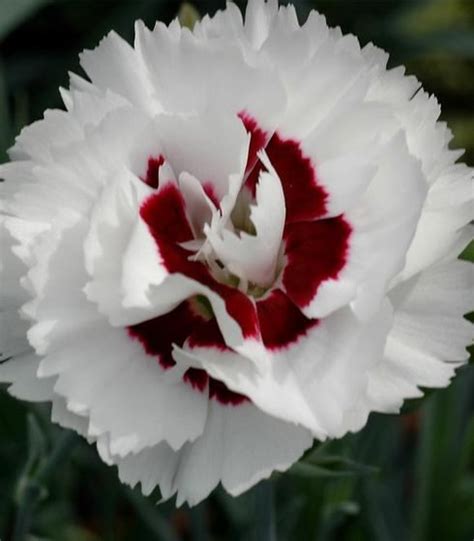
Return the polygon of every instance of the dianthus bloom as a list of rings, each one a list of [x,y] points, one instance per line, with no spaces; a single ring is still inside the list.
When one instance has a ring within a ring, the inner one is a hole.
[[[386,70],[387,54],[370,44],[362,49],[355,37],[327,27],[325,19],[314,11],[301,27],[292,8],[256,0],[249,3],[244,21],[234,4],[197,24],[193,30],[160,23],[151,31],[138,21],[133,48],[112,32],[95,49],[80,56],[89,81],[71,74],[70,90],[61,90],[66,110],[48,110],[43,119],[24,129],[10,152],[11,162],[0,167],[2,183],[2,380],[11,382],[10,393],[24,399],[52,402],[52,420],[94,441],[104,462],[117,465],[121,480],[150,492],[158,485],[164,498],[177,494],[177,503],[197,504],[220,482],[230,494],[239,494],[275,470],[287,470],[316,439],[334,438],[363,428],[371,411],[397,412],[404,399],[421,396],[420,387],[444,387],[466,357],[472,329],[463,316],[472,307],[472,267],[455,259],[470,238],[472,171],[456,161],[462,152],[447,149],[452,133],[438,119],[440,105],[400,68]]]

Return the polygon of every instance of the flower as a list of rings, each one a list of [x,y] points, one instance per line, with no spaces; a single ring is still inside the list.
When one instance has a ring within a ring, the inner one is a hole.
[[[0,379],[11,383],[10,393],[22,399],[52,402],[52,421],[73,429],[95,444],[104,462],[117,465],[121,480],[150,492],[158,485],[165,499],[177,494],[177,503],[197,504],[220,482],[229,493],[237,495],[274,471],[288,469],[316,439],[335,438],[363,428],[371,411],[397,412],[405,399],[422,395],[420,387],[444,387],[467,356],[465,348],[473,333],[462,316],[471,308],[472,267],[455,259],[472,235],[472,171],[456,161],[462,153],[448,149],[451,133],[438,119],[440,107],[403,68],[386,70],[387,54],[370,44],[361,49],[355,37],[327,27],[324,17],[313,12],[301,27],[292,8],[251,0],[244,20],[233,4],[190,29],[158,23],[152,32],[138,21],[133,49],[112,31],[95,50],[82,53],[80,61],[90,81],[71,74],[69,90],[61,90],[66,110],[46,111],[44,119],[24,129],[10,152],[11,162],[2,166],[2,326]]]

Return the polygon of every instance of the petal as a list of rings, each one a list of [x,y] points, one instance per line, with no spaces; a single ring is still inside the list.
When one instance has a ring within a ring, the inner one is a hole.
[[[41,363],[41,374],[58,375],[54,391],[65,398],[69,409],[76,413],[87,414],[89,421],[89,433],[94,436],[107,432],[110,436],[110,445],[113,452],[122,456],[131,452],[135,452],[164,440],[174,449],[179,449],[187,440],[193,440],[202,433],[207,410],[207,394],[196,392],[179,377],[172,377],[151,357],[146,354],[140,343],[130,339],[125,330],[112,328],[105,322],[88,331],[82,331],[81,336],[71,333],[67,344],[56,348],[45,356]]]
[[[81,65],[94,84],[104,90],[110,89],[119,94],[131,102],[152,113],[160,110],[160,103],[154,97],[151,86],[148,80],[141,56],[122,38],[112,31],[106,36],[94,50],[86,51],[80,55]]]
[[[344,214],[344,217],[326,221],[331,224],[338,223],[338,230],[342,230],[342,221],[350,227],[351,231],[350,239],[347,234],[337,237],[344,240],[345,253],[340,249],[329,253],[328,258],[337,254],[339,262],[343,262],[335,276],[330,276],[320,282],[311,279],[311,273],[307,273],[307,284],[318,283],[314,298],[308,299],[312,291],[308,286],[308,296],[304,299],[305,303],[294,299],[308,317],[323,317],[350,302],[353,310],[361,318],[369,318],[381,301],[388,283],[403,268],[405,255],[414,233],[426,192],[425,185],[418,162],[407,153],[407,148],[402,136],[398,135],[387,144],[385,150],[380,157],[378,170],[365,193],[361,197],[356,205]],[[294,253],[299,256],[296,260],[302,262],[305,257],[310,261],[310,253],[304,254],[304,247],[318,242],[312,237],[302,245],[301,253],[295,249]],[[292,276],[291,259],[288,265],[288,275]],[[292,282],[297,283],[298,272],[294,274]],[[318,261],[308,264],[318,269]],[[397,185],[397,191],[393,190],[393,185]],[[287,294],[292,296],[291,287]]]
[[[473,201],[474,187],[474,174],[471,168],[459,164],[447,168],[430,188],[427,197],[413,240],[408,251],[406,264],[402,272],[397,278],[397,282],[405,280],[436,262],[441,260],[454,249],[457,256],[466,244],[458,247],[459,237],[463,236],[463,228],[474,219],[474,205]]]
[[[205,186],[211,186],[219,202],[229,191],[229,176],[236,175],[243,177],[247,156],[249,138],[241,122],[236,115],[228,115],[209,112],[198,116],[186,117],[164,115],[156,118],[156,129],[159,134],[163,147],[163,153],[178,177],[183,171],[195,176]]]
[[[225,407],[214,402],[211,404],[205,430],[202,437],[183,451],[179,469],[175,481],[177,492],[177,505],[187,502],[192,506],[203,500],[220,481],[225,489],[235,497],[262,479],[269,477],[273,471],[284,471],[302,455],[312,442],[310,434],[304,430],[270,417],[251,404],[247,404],[236,407]]]
[[[255,235],[244,232],[235,233],[224,228],[220,233],[208,227],[206,235],[216,254],[232,274],[236,275],[245,283],[251,282],[264,287],[271,285],[275,280],[285,218],[285,202],[280,180],[272,174],[262,172],[256,190],[256,204],[250,207],[250,220],[255,228]]]
[[[398,412],[404,400],[423,395],[418,387],[443,387],[447,385],[457,369],[469,356],[466,347],[472,343],[474,336],[473,326],[462,316],[472,309],[474,298],[474,272],[472,264],[460,261],[451,261],[433,267],[421,274],[396,287],[390,294],[394,307],[394,324],[389,334],[383,358],[370,372],[366,408],[384,412]]]
[[[148,76],[153,86],[153,91],[165,112],[201,112],[211,109],[234,116],[245,110],[254,117],[259,118],[266,130],[274,128],[284,109],[286,102],[286,95],[276,72],[270,68],[267,63],[252,54],[251,62],[247,60],[239,44],[223,39],[205,41],[197,39],[188,29],[166,27],[163,23],[157,23],[153,31],[149,31],[142,23],[137,23],[136,28],[135,49],[142,57],[147,67]],[[160,70],[154,69],[159,64]]]
[[[375,365],[382,353],[386,337],[392,321],[390,306],[384,304],[382,310],[366,323],[359,322],[348,309],[339,311],[315,325],[296,329],[295,340],[280,348],[273,348],[270,369],[257,375],[255,366],[246,359],[230,351],[190,341],[183,348],[175,347],[174,360],[184,365],[204,368],[213,378],[220,379],[232,390],[246,395],[262,411],[286,421],[298,424],[310,430],[315,437],[322,440],[328,437],[338,437],[346,431],[345,416],[365,393],[368,368]],[[270,319],[263,326],[277,325],[281,314],[269,310],[259,314]],[[286,313],[289,319],[293,313],[289,310]]]
[[[285,199],[286,209],[286,221],[290,223],[296,221],[313,219],[326,214],[326,207],[327,193],[318,180],[314,166],[310,159],[303,153],[300,143],[296,140],[282,138],[279,134],[275,134],[266,147],[265,151],[272,165],[281,181]],[[259,171],[258,166],[252,174],[253,181],[251,177],[247,183],[255,182]]]
[[[166,446],[162,444],[143,451],[136,455],[131,455],[118,461],[119,474],[122,481],[134,486],[141,482],[143,492],[148,495],[156,485],[160,486],[162,496],[166,499],[177,493],[177,505],[187,502],[191,506],[199,503],[221,482],[223,486],[230,494],[237,496],[262,479],[269,477],[273,471],[284,471],[301,456],[304,451],[312,445],[312,438],[307,431],[266,415],[250,403],[236,407],[222,406],[214,401],[210,406],[205,430],[200,438],[194,442],[186,445],[181,451],[174,453]]]

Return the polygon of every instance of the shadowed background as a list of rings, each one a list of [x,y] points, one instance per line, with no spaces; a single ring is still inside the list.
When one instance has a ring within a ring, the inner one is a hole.
[[[372,415],[364,431],[325,446],[315,464],[273,477],[273,491],[267,482],[237,499],[230,498],[220,489],[196,509],[176,509],[169,503],[155,507],[159,492],[148,498],[119,484],[115,469],[102,464],[93,449],[76,436],[68,439],[58,460],[51,462],[51,451],[61,444],[64,432],[49,423],[47,407],[18,403],[0,387],[0,540],[11,539],[18,508],[33,485],[40,502],[33,508],[30,534],[23,539],[65,541],[185,540],[200,541],[266,540],[295,541],[472,541],[474,534],[474,369],[472,365],[461,369],[449,389],[429,393],[426,398],[406,404],[403,416]],[[190,24],[196,13],[213,13],[225,4],[218,0],[198,1],[183,8],[177,0],[0,0],[0,162],[6,159],[6,150],[22,126],[40,118],[46,108],[62,107],[57,87],[67,85],[67,71],[81,72],[77,53],[93,46],[112,28],[131,42],[134,19],[142,18],[149,27],[158,19],[168,22],[180,11],[183,24]],[[357,35],[363,45],[371,41],[391,52],[390,65],[406,64],[408,73],[417,75],[428,92],[436,94],[443,108],[442,119],[447,120],[455,135],[453,146],[466,148],[465,161],[474,164],[474,0],[294,0],[301,22],[313,7],[325,14],[330,24]],[[269,525],[273,512],[276,533]],[[473,249],[464,256],[473,259]]]

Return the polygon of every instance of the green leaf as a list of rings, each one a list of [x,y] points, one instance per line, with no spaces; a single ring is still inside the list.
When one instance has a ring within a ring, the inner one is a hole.
[[[43,6],[50,2],[52,0],[0,0],[0,41],[19,25],[21,24]]]

